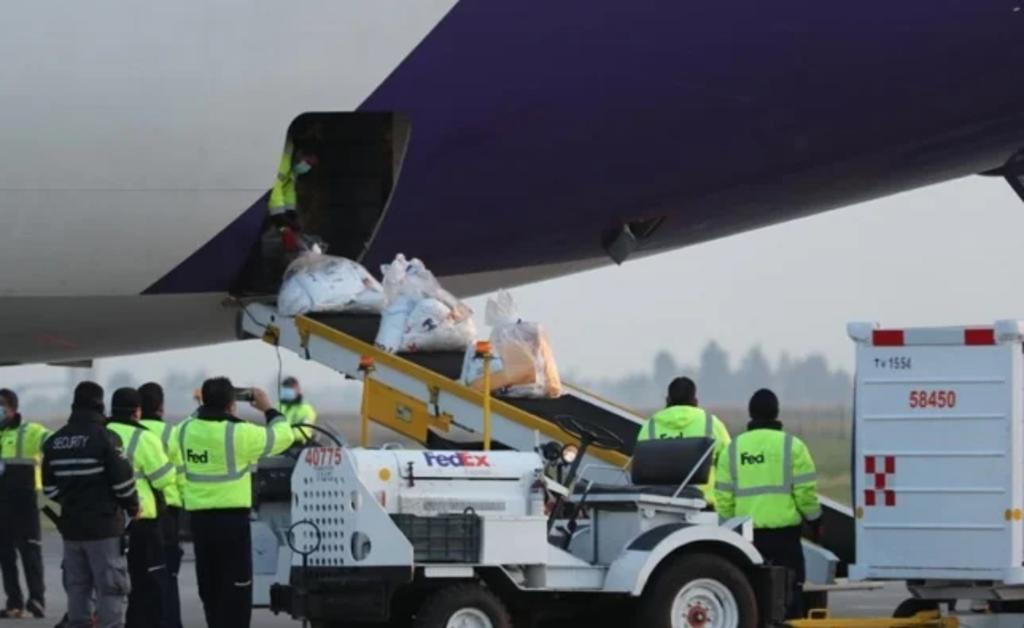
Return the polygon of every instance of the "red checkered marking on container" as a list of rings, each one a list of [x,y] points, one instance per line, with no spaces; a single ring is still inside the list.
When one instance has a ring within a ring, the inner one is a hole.
[[[896,492],[890,485],[896,470],[895,456],[888,455],[864,456],[864,472],[865,476],[864,503],[865,507],[881,506],[892,507],[896,505]]]

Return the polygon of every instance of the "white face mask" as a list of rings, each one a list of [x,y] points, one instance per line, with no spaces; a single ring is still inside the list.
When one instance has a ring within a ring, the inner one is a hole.
[[[285,387],[281,389],[280,396],[281,402],[290,402],[294,401],[298,399],[298,395],[297,391],[293,388]]]
[[[308,162],[304,161],[300,161],[293,166],[293,172],[297,175],[301,176],[306,174],[312,170],[312,166]]]

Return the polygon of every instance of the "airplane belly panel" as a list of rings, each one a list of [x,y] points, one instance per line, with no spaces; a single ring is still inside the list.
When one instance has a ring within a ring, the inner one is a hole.
[[[996,167],[1024,146],[1024,83],[1018,79],[1024,56],[1020,43],[1024,19],[1017,2],[835,3],[800,0],[782,5],[749,0],[724,4],[656,1],[525,0],[518,2],[460,3],[363,105],[368,110],[402,109],[414,129],[405,165],[380,232],[367,259],[375,265],[399,250],[414,250],[424,233],[431,233],[431,249],[449,252],[432,266],[442,275],[490,271],[605,257],[602,241],[625,222],[664,216],[664,223],[644,244],[650,250],[666,250]]]
[[[5,236],[0,252],[0,297],[92,296],[138,295],[241,216],[240,210],[250,206],[263,194],[262,190],[86,190],[9,190],[0,195],[0,220]],[[240,243],[244,248],[228,262],[240,265],[257,232],[253,229],[247,240]],[[212,265],[196,275],[216,276],[225,270]]]
[[[224,304],[225,294],[205,294],[92,297],[37,297],[4,299],[0,314],[0,364],[31,362],[69,361],[169,349],[234,340],[239,308]]]

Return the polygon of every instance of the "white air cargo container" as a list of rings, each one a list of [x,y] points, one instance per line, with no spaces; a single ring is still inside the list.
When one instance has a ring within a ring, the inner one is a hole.
[[[847,331],[856,343],[856,373],[853,475],[856,522],[856,564],[849,569],[853,579],[907,580],[916,597],[935,599],[952,598],[1007,599],[1007,590],[1024,586],[1024,445],[1024,347],[1022,341],[1023,322],[1000,321],[991,326],[896,329],[882,329],[871,323],[850,324]]]

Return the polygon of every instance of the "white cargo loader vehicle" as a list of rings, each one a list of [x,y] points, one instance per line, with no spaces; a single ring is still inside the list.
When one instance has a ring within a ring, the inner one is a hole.
[[[573,482],[576,467],[567,476],[571,490],[545,476],[545,458],[534,452],[314,448],[306,450],[292,476],[291,573],[287,582],[271,588],[271,609],[310,621],[314,628],[375,625],[414,626],[418,628],[503,628],[532,625],[546,616],[594,617],[598,625],[632,625],[653,628],[746,628],[777,623],[785,608],[785,571],[765,565],[753,545],[749,519],[719,520],[693,485],[705,481],[713,442],[704,438],[641,442],[635,447],[630,483]],[[609,436],[569,418],[565,427],[583,443],[577,459],[583,460],[590,442],[601,446]],[[560,496],[554,509],[545,493]]]
[[[510,450],[555,452],[556,457],[561,446],[579,447],[584,476],[612,484],[629,484],[630,476],[621,471],[638,457],[635,445],[644,418],[628,409],[568,384],[561,397],[540,399],[510,397],[474,389],[461,381],[465,352],[419,352],[391,354],[374,345],[381,318],[377,315],[326,313],[283,317],[272,303],[250,302],[242,304],[238,322],[240,338],[259,338],[276,347],[285,348],[364,384],[360,416],[360,444],[367,447],[371,422],[435,451]],[[672,497],[683,479],[677,466],[672,474],[653,478],[634,475],[634,484],[653,485],[672,480],[652,494],[653,486],[632,486],[630,490],[589,494],[569,553],[589,565],[577,571],[591,578],[609,573],[612,553],[630,530],[639,535],[671,512],[670,521],[693,529],[678,538],[688,543],[719,524],[690,490]],[[291,475],[296,461],[284,456],[261,462],[255,479],[257,516],[253,523],[254,603],[269,607],[271,585],[289,585],[296,573],[310,573],[312,568],[302,570],[287,541],[289,525],[310,518],[297,508],[292,489],[299,489]],[[816,600],[809,607],[824,606],[820,600],[834,588],[837,564],[852,554],[852,525],[844,507],[823,500],[827,531],[838,540],[829,544],[836,553],[806,542],[808,590]],[[598,587],[584,579],[581,586],[600,600],[621,597],[632,599],[639,595],[612,590],[612,579]],[[557,588],[526,588],[516,595],[564,597]],[[555,552],[557,560],[543,568],[570,575],[579,564],[559,565],[564,553]],[[722,534],[748,548],[749,534],[737,534],[738,524],[730,524]],[[471,480],[457,476],[445,480],[455,493],[467,491]],[[325,627],[334,624],[339,613],[318,614],[303,613]],[[581,427],[598,438],[589,449],[582,447]],[[335,600],[337,594],[314,592],[307,597],[313,601]],[[401,517],[407,514],[394,502],[386,503],[385,512]],[[494,574],[503,569],[492,562],[479,568]],[[571,605],[581,606],[582,594],[573,588]],[[734,564],[746,564],[743,551],[731,554]],[[487,365],[487,353],[477,344],[477,358]],[[588,534],[597,554],[581,545]],[[420,473],[427,460],[418,455],[416,473]],[[717,620],[696,625],[734,625]],[[335,439],[329,434],[319,434],[322,443]],[[322,508],[335,508],[321,495]],[[307,558],[319,561],[322,549]],[[620,519],[634,528],[619,528]],[[713,541],[716,549],[729,545]],[[443,468],[441,458],[433,468]],[[702,481],[696,475],[689,484]],[[375,564],[370,559],[359,566]]]
[[[865,323],[849,324],[848,333],[856,343],[856,376],[853,472],[856,536],[856,560],[849,570],[853,580],[905,580],[912,596],[896,613],[907,617],[918,610],[948,608],[962,626],[1024,626],[1024,553],[1024,322],[1002,320],[990,326],[888,329]]]

